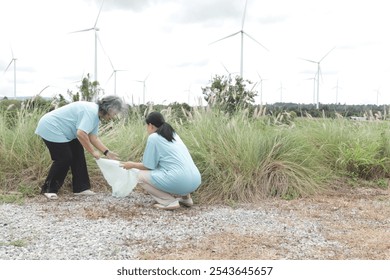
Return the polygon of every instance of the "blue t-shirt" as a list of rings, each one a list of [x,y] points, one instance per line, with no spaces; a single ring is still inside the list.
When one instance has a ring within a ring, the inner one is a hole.
[[[201,175],[192,158],[187,148],[178,135],[174,133],[174,138],[173,142],[169,142],[163,137],[153,132],[148,138],[143,157],[143,165],[151,170],[151,183],[160,190],[173,194],[181,195],[185,195],[194,191],[198,188],[201,183]]]
[[[58,143],[62,143],[69,142],[77,138],[77,130],[79,129],[89,134],[97,135],[98,133],[99,120],[98,111],[98,105],[92,102],[78,101],[69,104],[54,110],[46,114],[41,118],[35,131],[39,136],[48,141]]]

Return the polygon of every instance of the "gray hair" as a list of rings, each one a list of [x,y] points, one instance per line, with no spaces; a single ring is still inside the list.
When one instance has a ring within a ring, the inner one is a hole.
[[[121,98],[117,96],[111,96],[113,95],[104,97],[96,102],[98,104],[99,108],[99,112],[101,112],[103,116],[109,114],[117,114],[122,112],[126,110],[125,105]]]

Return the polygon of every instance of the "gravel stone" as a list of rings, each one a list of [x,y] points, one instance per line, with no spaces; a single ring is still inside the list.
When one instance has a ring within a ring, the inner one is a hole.
[[[177,252],[182,248],[196,248],[205,243],[212,236],[222,236],[263,237],[269,236],[277,238],[279,242],[275,244],[257,243],[259,255],[252,255],[247,258],[262,259],[261,251],[273,247],[278,253],[274,258],[281,259],[331,259],[336,257],[335,252],[343,251],[343,244],[326,236],[327,226],[320,218],[310,217],[302,218],[302,212],[309,213],[315,211],[315,205],[309,205],[301,211],[280,207],[283,201],[275,204],[271,201],[256,205],[243,204],[232,207],[220,205],[195,205],[191,208],[181,208],[172,212],[152,208],[153,201],[151,197],[141,192],[134,192],[125,198],[116,198],[107,193],[100,193],[90,197],[76,197],[71,194],[60,195],[57,201],[48,201],[45,197],[40,196],[22,204],[0,204],[0,259],[5,260],[117,260],[150,258],[155,252],[176,248]],[[337,208],[323,214],[336,223],[342,224],[346,222]],[[378,226],[389,225],[389,219],[385,221],[371,221]],[[361,210],[356,209],[347,213],[352,216]],[[216,248],[210,248],[209,252],[215,252]]]

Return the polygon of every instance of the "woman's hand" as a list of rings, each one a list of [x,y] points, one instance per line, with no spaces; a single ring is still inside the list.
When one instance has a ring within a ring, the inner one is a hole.
[[[114,152],[108,151],[108,153],[106,155],[107,158],[113,160],[119,160],[119,155]]]
[[[135,163],[131,161],[127,161],[129,162],[120,162],[120,167],[121,167],[128,170],[129,169],[133,168],[135,167]]]
[[[92,152],[92,156],[96,159],[100,159],[101,156],[99,152],[95,150],[95,151]]]

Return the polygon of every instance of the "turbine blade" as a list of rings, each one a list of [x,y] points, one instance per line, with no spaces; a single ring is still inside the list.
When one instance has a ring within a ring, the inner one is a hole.
[[[253,92],[258,83],[259,82],[255,82],[253,85],[251,90],[249,91]]]
[[[11,59],[10,63],[8,65],[4,71],[4,75],[5,74],[14,60],[15,59]]]
[[[93,28],[88,28],[90,29],[85,29],[71,32],[67,33],[70,34],[77,33],[90,31],[95,29]]]
[[[223,63],[221,63],[223,67],[225,70],[229,75],[230,77],[230,73],[231,74]]]
[[[333,51],[336,47],[333,47],[331,50],[326,53],[326,56],[325,54],[319,62],[321,62],[329,53]]]
[[[213,42],[208,45],[210,45],[223,40],[234,36],[241,32],[242,31],[239,31],[235,33],[222,38]]]
[[[243,17],[242,20],[241,30],[245,29],[244,28],[245,19],[246,15],[247,3],[249,1],[246,0],[245,4]]]
[[[299,58],[299,59],[307,61],[313,63],[319,63],[316,61],[310,60],[302,58]]]
[[[115,72],[115,70],[114,70],[107,80],[106,85],[108,83],[114,74]]]
[[[94,25],[94,29],[96,29],[96,28],[100,14],[104,3],[104,0],[103,0],[100,7],[99,12]]]
[[[266,50],[269,51],[266,47],[259,42],[247,33],[245,32],[243,32],[243,33],[255,42],[261,46]]]
[[[114,65],[113,64],[110,58],[104,48],[100,39],[100,37],[97,32],[95,32],[99,43],[102,49],[104,54],[105,54],[109,61],[111,65],[113,70],[115,71]]]

